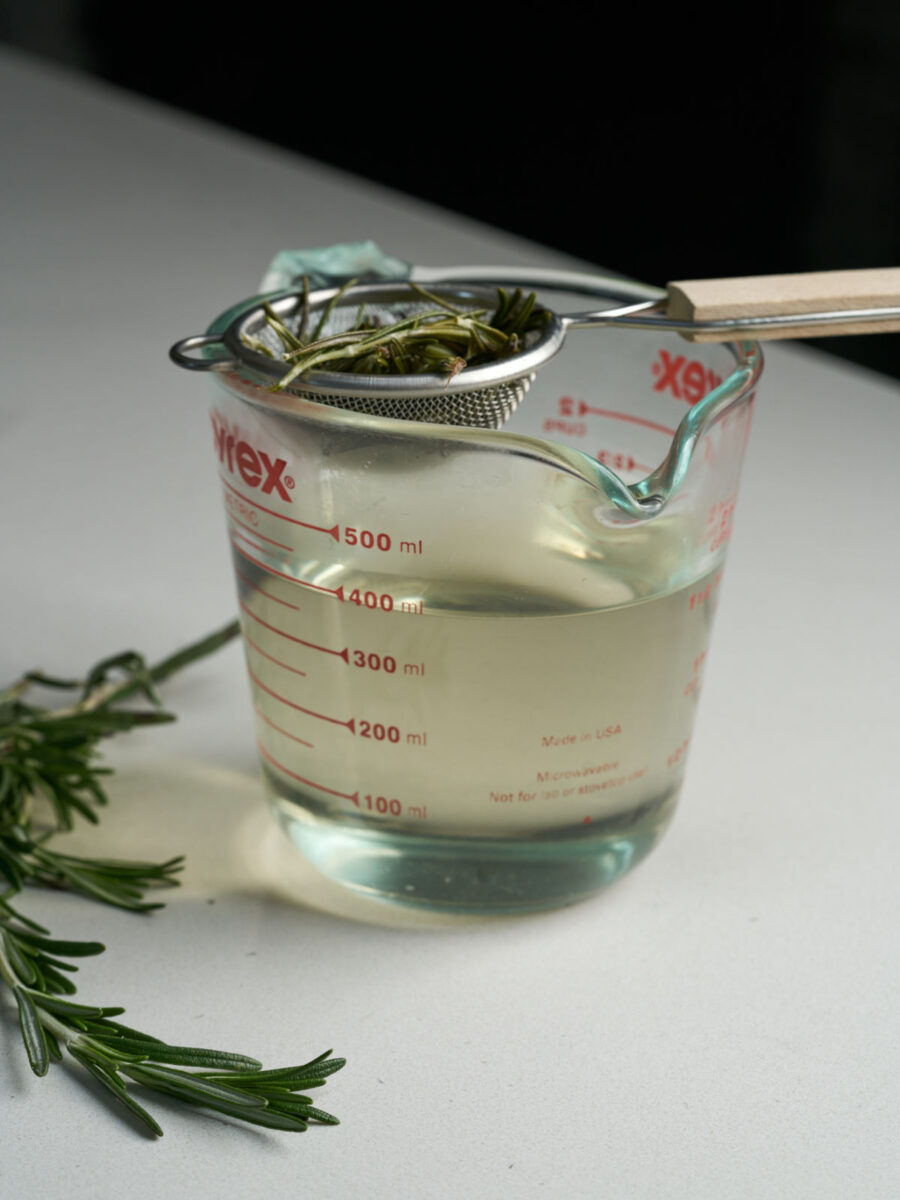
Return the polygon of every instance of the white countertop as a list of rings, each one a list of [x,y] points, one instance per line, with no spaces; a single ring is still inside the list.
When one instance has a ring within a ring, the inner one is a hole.
[[[154,917],[133,917],[61,895],[30,894],[22,907],[61,934],[101,938],[109,951],[81,968],[80,999],[126,1005],[129,1022],[173,1041],[230,1047],[282,1066],[332,1047],[350,1060],[319,1097],[344,1123],[295,1136],[237,1127],[150,1101],[167,1132],[159,1143],[142,1138],[69,1068],[31,1077],[8,1003],[0,1021],[0,1195],[57,1198],[309,1195],[325,1198],[464,1197],[766,1198],[895,1197],[900,1177],[898,987],[897,631],[900,387],[813,351],[777,346],[768,353],[682,805],[671,830],[647,862],[596,900],[541,916],[457,923],[374,908],[314,879],[273,826],[262,803],[240,649],[235,645],[176,680],[165,693],[180,723],[130,735],[109,751],[118,772],[100,835],[72,834],[70,847],[149,857],[188,853],[184,885]],[[154,658],[230,619],[235,602],[201,388],[167,362],[167,346],[252,290],[274,249],[369,238],[410,262],[571,264],[545,250],[241,137],[6,53],[0,55],[3,352],[0,364],[3,559],[1,679],[31,667],[76,673],[106,653],[133,645]],[[628,250],[611,238],[607,265],[628,272]]]

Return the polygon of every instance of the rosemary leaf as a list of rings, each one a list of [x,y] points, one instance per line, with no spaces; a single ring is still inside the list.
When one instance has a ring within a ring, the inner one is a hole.
[[[20,1025],[27,1054],[33,1072],[39,1076],[45,1075],[49,1068],[49,1050],[37,1008],[29,991],[20,987],[14,987],[13,992],[18,1005]]]

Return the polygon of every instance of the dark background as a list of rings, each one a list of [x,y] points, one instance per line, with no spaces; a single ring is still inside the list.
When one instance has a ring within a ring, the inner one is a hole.
[[[645,281],[900,265],[900,0],[829,0],[753,6],[743,18],[725,8],[668,10],[625,4],[600,6],[443,4],[436,6],[260,5],[239,10],[182,4],[128,5],[110,0],[0,0],[0,39],[125,87]],[[897,334],[820,340],[816,345],[900,378],[900,338]]]

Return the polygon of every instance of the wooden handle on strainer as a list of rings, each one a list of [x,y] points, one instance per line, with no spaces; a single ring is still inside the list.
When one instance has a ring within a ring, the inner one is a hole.
[[[782,326],[756,327],[747,335],[755,339],[789,338],[900,331],[900,314],[882,318],[849,317],[849,310],[900,308],[900,267],[673,282],[668,285],[667,318],[697,322],[828,313],[848,310],[848,320],[798,322]],[[682,333],[691,342],[708,342],[734,340],[735,331],[707,331],[699,330]]]

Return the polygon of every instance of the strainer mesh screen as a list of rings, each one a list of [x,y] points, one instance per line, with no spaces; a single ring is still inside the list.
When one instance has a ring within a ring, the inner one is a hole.
[[[350,373],[331,373],[328,387],[311,387],[302,375],[284,390],[309,401],[361,413],[409,421],[499,429],[515,410],[535,377],[533,372],[520,378],[487,384],[469,390],[451,391],[423,380],[423,389],[393,396],[379,394],[374,378],[366,375],[365,394],[358,394],[361,377]],[[365,301],[364,317],[380,326],[387,326],[409,316],[436,310],[438,306],[419,296],[390,303]],[[325,337],[344,332],[355,327],[360,318],[360,302],[351,295],[333,309],[318,336]],[[266,321],[261,309],[243,325],[242,331],[268,348],[274,360],[281,362],[284,350],[280,338]],[[302,316],[302,296],[298,298],[292,310],[277,309],[279,318],[292,333],[298,334]],[[306,339],[316,330],[321,310],[313,309],[307,321]],[[486,305],[452,296],[452,303],[474,310]],[[385,386],[388,390],[396,376],[385,375]],[[269,373],[278,369],[274,361],[267,364]],[[345,378],[347,391],[338,390]]]
[[[489,385],[478,390],[437,395],[408,395],[400,397],[381,397],[376,394],[364,396],[306,391],[298,385],[290,385],[286,390],[312,402],[334,406],[356,412],[402,420],[486,428],[500,428],[515,410],[533,380],[532,374],[510,383]]]

